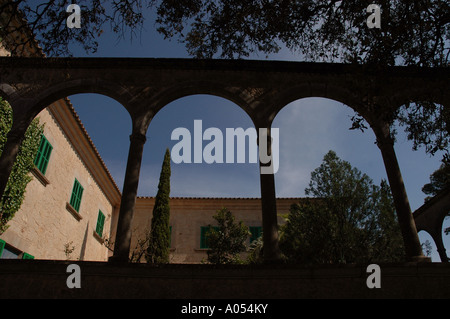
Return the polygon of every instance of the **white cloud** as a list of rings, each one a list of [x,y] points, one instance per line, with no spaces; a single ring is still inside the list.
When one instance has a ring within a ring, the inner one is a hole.
[[[304,196],[304,190],[308,185],[310,178],[310,174],[322,161],[323,157],[329,150],[334,149],[339,145],[340,137],[335,130],[342,130],[342,124],[349,126],[349,121],[346,123],[339,122],[342,117],[342,113],[343,109],[340,103],[324,99],[316,98],[309,98],[296,101],[287,106],[279,113],[274,121],[273,127],[280,127],[280,168],[276,178],[277,195],[281,197]]]

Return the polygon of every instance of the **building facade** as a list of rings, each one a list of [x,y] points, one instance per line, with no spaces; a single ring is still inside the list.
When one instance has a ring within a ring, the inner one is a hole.
[[[27,186],[23,204],[12,220],[8,223],[9,227],[0,237],[5,245],[2,256],[20,257],[22,253],[41,259],[72,259],[106,261],[108,257],[108,250],[103,243],[103,237],[109,236],[113,215],[117,214],[120,201],[120,192],[105,167],[95,148],[79,122],[68,100],[58,100],[38,115],[41,124],[45,125],[38,154],[35,160],[36,167],[31,172],[33,179]]]
[[[61,99],[51,104],[37,115],[41,124],[44,124],[44,131],[42,135],[38,153],[35,159],[35,167],[31,173],[33,179],[27,186],[23,205],[8,224],[9,228],[0,236],[0,258],[50,259],[59,260],[63,259],[106,261],[109,255],[109,250],[104,244],[104,238],[110,235],[111,221],[118,212],[121,194],[69,100]],[[27,36],[23,28],[11,34],[0,46],[0,56],[9,56],[8,44],[13,43],[15,37]],[[44,57],[42,51],[35,41],[30,41],[22,51],[24,57]],[[15,23],[20,24],[19,19]]]
[[[262,235],[262,225],[261,202],[261,198],[170,198],[170,218],[169,222],[171,231],[171,244],[170,263],[200,263],[207,260],[207,255],[208,247],[206,239],[206,231],[209,225],[215,226],[216,222],[213,218],[217,211],[223,208],[230,210],[235,218],[236,222],[242,221],[244,225],[248,226],[251,234],[247,243],[248,245]],[[139,248],[139,241],[143,241],[151,227],[152,214],[155,198],[153,197],[138,197],[134,214],[132,228],[133,232],[131,248],[131,253],[136,252]],[[278,224],[284,224],[283,215],[287,214],[291,205],[301,200],[297,198],[277,198]]]

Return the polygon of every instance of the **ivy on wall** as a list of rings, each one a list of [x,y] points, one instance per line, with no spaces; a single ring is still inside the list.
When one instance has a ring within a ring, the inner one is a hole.
[[[21,145],[4,193],[0,201],[0,235],[4,233],[8,227],[7,223],[13,218],[15,214],[20,208],[23,202],[25,195],[26,186],[32,179],[29,173],[34,166],[34,160],[36,156],[44,126],[39,124],[39,119],[35,118],[27,130],[25,136]],[[0,156],[7,141],[7,135],[11,128],[13,119],[12,109],[6,101],[0,98]]]

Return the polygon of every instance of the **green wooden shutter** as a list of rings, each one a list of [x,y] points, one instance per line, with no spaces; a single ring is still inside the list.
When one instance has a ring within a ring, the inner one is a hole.
[[[46,136],[42,135],[39,148],[34,162],[35,165],[40,172],[45,175],[49,161],[51,153],[53,148],[52,146],[45,137]]]
[[[82,196],[84,190],[80,183],[79,183],[77,179],[75,179],[75,180],[70,201],[70,204],[78,213],[80,208]]]
[[[26,260],[24,259],[34,259],[34,256],[33,256],[29,254],[24,252],[22,258],[22,259]]]
[[[207,235],[209,230],[209,226],[203,226],[202,228],[201,226],[201,231],[200,248],[203,249],[208,249],[209,247]],[[212,229],[216,231],[219,231],[219,227],[215,226],[213,226]]]
[[[6,242],[0,239],[0,257],[1,259],[6,243]]]
[[[97,218],[96,233],[101,237],[102,237],[104,225],[105,220],[105,216],[99,209],[98,220]]]
[[[209,248],[207,246],[206,234],[208,230],[208,227],[201,227],[201,232],[200,247],[201,249],[205,249]]]

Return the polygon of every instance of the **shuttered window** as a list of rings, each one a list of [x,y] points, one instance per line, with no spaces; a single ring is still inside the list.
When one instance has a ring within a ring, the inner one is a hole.
[[[35,159],[34,163],[37,169],[44,175],[45,175],[49,161],[51,153],[53,148],[52,146],[45,137],[46,136],[42,135],[39,148]]]
[[[200,245],[200,249],[209,249],[208,238],[209,227],[207,226],[205,227],[201,227],[201,232]],[[219,230],[219,227],[213,227],[211,228],[217,231]]]
[[[0,259],[2,256],[3,252],[5,248],[6,242],[0,239]]]
[[[73,207],[78,213],[79,211],[82,197],[84,189],[83,188],[76,178],[75,180],[69,204]]]
[[[96,233],[101,237],[102,237],[104,225],[105,219],[105,215],[99,210],[97,222],[96,229]]]

